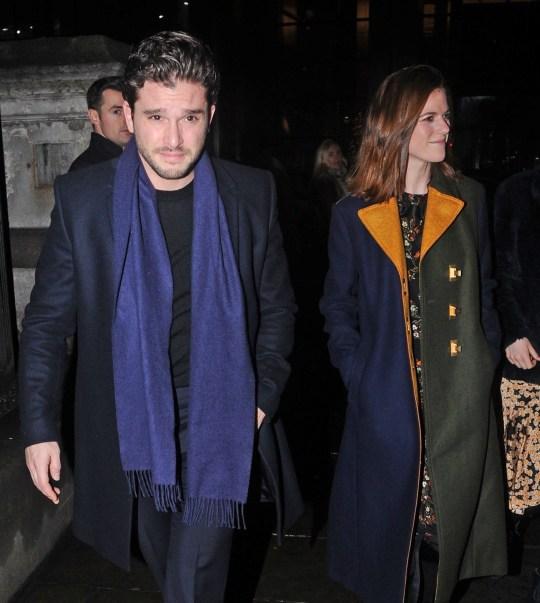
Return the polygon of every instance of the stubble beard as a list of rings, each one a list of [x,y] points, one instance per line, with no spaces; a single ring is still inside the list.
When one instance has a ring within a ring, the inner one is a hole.
[[[169,180],[175,180],[184,178],[192,172],[205,147],[200,148],[195,154],[187,151],[185,157],[191,156],[190,160],[185,164],[176,166],[166,167],[156,161],[149,150],[144,147],[138,146],[138,150],[146,162],[155,173],[161,178]],[[159,153],[160,149],[155,152]]]

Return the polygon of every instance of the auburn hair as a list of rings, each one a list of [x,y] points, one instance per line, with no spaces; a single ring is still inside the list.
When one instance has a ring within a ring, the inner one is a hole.
[[[444,89],[450,102],[448,88],[442,75],[436,68],[426,65],[415,65],[397,71],[386,77],[377,90],[367,112],[356,162],[348,181],[349,188],[352,193],[377,202],[384,201],[393,196],[400,196],[404,191],[410,139],[429,95],[436,89]],[[456,177],[456,173],[447,160],[438,165],[447,176]]]

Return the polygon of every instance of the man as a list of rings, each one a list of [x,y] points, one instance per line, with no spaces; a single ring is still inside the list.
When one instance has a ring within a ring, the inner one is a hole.
[[[115,76],[99,78],[89,88],[87,94],[88,117],[92,127],[91,140],[88,148],[76,158],[70,167],[69,171],[80,169],[104,161],[118,157],[130,139],[131,134],[127,127],[123,109],[122,78]]]
[[[36,487],[55,504],[59,501],[60,454],[55,393],[60,377],[57,360],[64,355],[64,339],[77,331],[78,343],[75,421],[75,470],[74,531],[78,537],[121,566],[129,568],[131,518],[135,502],[140,547],[168,602],[215,602],[223,600],[233,528],[241,527],[249,484],[253,487],[252,456],[257,441],[266,484],[275,498],[281,527],[297,517],[301,504],[281,427],[275,413],[289,370],[285,357],[291,350],[294,306],[277,219],[274,186],[269,173],[209,158],[203,148],[216,106],[219,78],[210,50],[195,38],[181,32],[164,32],[143,40],[126,65],[125,117],[133,137],[120,159],[58,178],[55,187],[56,202],[21,335],[20,405],[27,464]]]

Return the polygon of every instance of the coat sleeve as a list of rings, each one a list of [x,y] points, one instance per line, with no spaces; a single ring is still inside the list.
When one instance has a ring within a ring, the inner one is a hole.
[[[522,279],[518,253],[519,223],[515,210],[518,202],[526,205],[521,195],[517,198],[512,186],[515,179],[504,181],[496,191],[494,206],[494,223],[496,262],[496,272],[499,286],[497,292],[497,303],[503,327],[503,343],[505,347],[511,344],[517,339],[529,336],[529,332],[526,309],[522,307],[519,293],[522,286]]]
[[[71,243],[65,226],[59,188],[56,182],[55,187],[55,205],[51,217],[51,222],[36,270],[35,284],[23,319],[20,343],[18,399],[23,440],[25,446],[46,441],[59,441],[59,414],[66,363],[66,338],[74,333],[75,319],[74,275]]]
[[[268,173],[271,206],[268,225],[268,240],[259,289],[259,327],[256,342],[257,404],[270,420],[277,411],[280,397],[284,388],[290,372],[290,367],[287,358],[292,349],[294,334],[294,314],[296,310],[292,288],[290,283],[286,257],[284,251],[282,237],[278,221],[275,187],[272,176]]]
[[[325,318],[325,330],[329,336],[328,346],[332,363],[339,370],[345,385],[349,388],[353,362],[359,347],[361,338],[358,325],[358,281],[357,268],[355,264],[352,243],[340,204],[333,207],[329,236],[328,252],[329,256],[329,269],[325,280],[324,293],[319,307]]]

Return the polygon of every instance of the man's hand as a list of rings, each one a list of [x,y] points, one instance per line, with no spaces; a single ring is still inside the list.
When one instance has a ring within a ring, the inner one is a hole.
[[[258,430],[261,426],[266,416],[264,412],[259,408],[257,408],[257,428]]]
[[[26,464],[29,470],[33,483],[40,492],[55,504],[59,503],[60,488],[51,486],[50,480],[59,481],[61,469],[60,454],[60,449],[57,442],[44,442],[28,446],[25,451]]]
[[[530,369],[534,367],[537,361],[540,361],[540,357],[528,339],[529,338],[520,338],[515,341],[506,348],[506,356],[509,362],[522,369]]]

